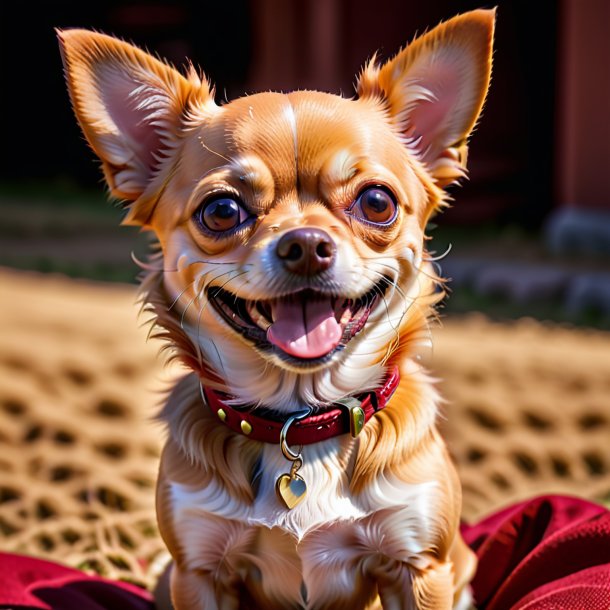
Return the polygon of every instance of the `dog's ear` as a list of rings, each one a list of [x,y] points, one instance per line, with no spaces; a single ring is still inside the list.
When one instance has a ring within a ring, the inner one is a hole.
[[[171,66],[129,44],[109,36],[85,30],[74,29],[57,32],[69,91],[75,114],[90,145],[102,161],[105,177],[113,196],[134,203],[140,198],[171,152],[183,119],[192,105],[213,104],[213,94],[208,83],[200,80],[192,67],[186,78]],[[132,206],[126,221],[131,224],[145,224],[151,209],[141,201]]]
[[[466,164],[467,139],[475,125],[483,105],[490,80],[495,14],[494,10],[477,10],[460,15],[438,26],[415,40],[382,66],[376,65],[375,58],[365,67],[357,84],[358,96],[382,98],[391,120],[403,136],[410,149],[415,151],[440,186],[445,186],[463,176]]]

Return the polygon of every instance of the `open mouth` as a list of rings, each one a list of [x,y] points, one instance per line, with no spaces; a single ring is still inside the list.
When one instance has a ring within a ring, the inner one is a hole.
[[[284,359],[296,363],[318,364],[331,358],[334,353],[342,349],[364,326],[370,314],[384,294],[391,281],[385,277],[367,292],[356,299],[328,294],[312,289],[307,289],[270,300],[246,300],[224,289],[212,286],[207,291],[208,299],[219,313],[232,328],[254,343],[258,348],[274,352]]]

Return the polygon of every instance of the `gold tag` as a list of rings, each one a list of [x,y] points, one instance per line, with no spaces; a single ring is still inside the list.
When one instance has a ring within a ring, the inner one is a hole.
[[[359,406],[355,406],[350,408],[349,412],[350,416],[350,432],[352,437],[355,438],[359,435],[363,428],[365,423],[365,414],[363,409]]]
[[[295,473],[293,474],[284,474],[279,477],[276,482],[276,492],[278,497],[289,510],[293,508],[303,500],[307,491],[307,487],[303,478],[299,475]]]

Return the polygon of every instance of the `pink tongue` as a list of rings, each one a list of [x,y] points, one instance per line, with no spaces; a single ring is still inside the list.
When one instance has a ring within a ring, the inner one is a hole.
[[[301,358],[317,358],[328,354],[339,344],[342,333],[341,325],[336,321],[330,298],[325,299],[309,300],[301,301],[284,299],[280,300],[273,306],[273,316],[274,322],[267,331],[267,339],[290,355]]]

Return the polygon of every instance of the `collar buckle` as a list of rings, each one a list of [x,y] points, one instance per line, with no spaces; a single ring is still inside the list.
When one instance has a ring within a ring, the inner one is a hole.
[[[336,401],[333,403],[348,409],[350,429],[350,434],[353,438],[357,438],[364,426],[365,422],[365,413],[362,407],[362,401],[354,397],[346,397]]]

